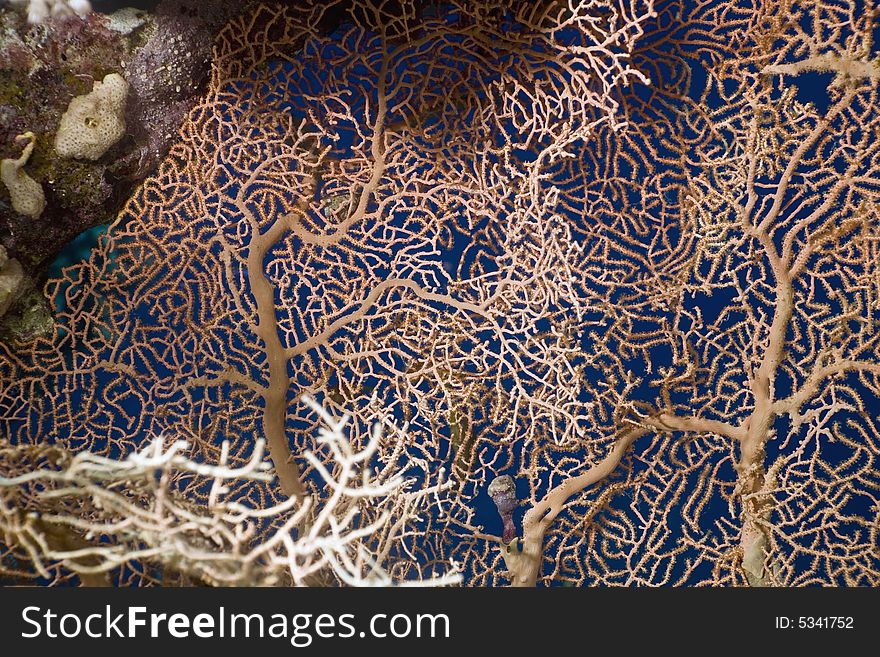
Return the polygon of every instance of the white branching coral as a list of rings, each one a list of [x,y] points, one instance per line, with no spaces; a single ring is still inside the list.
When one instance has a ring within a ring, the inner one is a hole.
[[[51,578],[50,569],[57,563],[85,578],[134,562],[153,564],[212,585],[340,584],[350,586],[426,585],[439,586],[460,583],[456,564],[450,563],[446,572],[398,582],[379,561],[389,542],[400,540],[402,509],[412,514],[420,505],[433,502],[452,485],[441,477],[435,484],[413,489],[414,479],[402,475],[416,472],[411,463],[394,472],[370,469],[371,458],[382,440],[381,426],[377,423],[364,450],[353,450],[344,431],[349,417],[336,420],[309,397],[305,401],[324,421],[316,441],[333,455],[332,466],[307,453],[330,493],[323,501],[316,496],[294,497],[263,509],[238,501],[230,493],[244,482],[258,485],[272,480],[271,464],[265,460],[265,441],[256,440],[250,459],[239,467],[229,467],[229,442],[223,443],[218,464],[199,463],[185,456],[190,445],[181,439],[168,444],[164,435],[150,441],[145,448],[119,460],[84,452],[74,456],[50,446],[33,448],[30,463],[43,458],[56,465],[27,470],[16,476],[0,477],[0,531],[7,545],[17,545],[42,577]],[[195,501],[174,486],[181,476],[198,479],[209,491],[206,505]],[[25,489],[35,487],[41,513],[24,508]],[[0,446],[0,460],[22,451],[8,445]],[[64,511],[69,505],[90,511],[79,517]]]
[[[79,16],[86,16],[91,10],[91,3],[87,0],[10,0],[11,4],[16,5],[27,5],[28,18],[28,22],[32,24],[37,24],[42,22],[47,18],[51,16],[75,14]]]

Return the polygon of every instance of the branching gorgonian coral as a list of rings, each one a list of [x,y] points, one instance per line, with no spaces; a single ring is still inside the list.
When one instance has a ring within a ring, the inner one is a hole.
[[[446,498],[415,508],[392,507],[384,527],[396,537],[370,558],[395,580],[424,579],[455,561],[469,585],[876,585],[880,580],[877,404],[880,399],[880,197],[880,150],[873,2],[779,0],[527,2],[494,0],[435,3],[357,0],[340,23],[330,15],[336,4],[258,5],[219,35],[210,90],[182,127],[171,155],[133,198],[92,256],[46,287],[60,309],[55,336],[13,349],[0,344],[0,424],[14,450],[42,449],[45,444],[117,458],[157,432],[186,438],[195,460],[243,468],[263,438],[279,483],[240,488],[256,509],[330,493],[321,482],[334,454],[310,449],[318,418],[296,400],[310,393],[332,412],[352,411],[351,446],[361,451],[371,444],[368,423],[388,415],[405,428],[377,446],[374,459],[391,473],[406,462],[451,476]],[[183,479],[180,498],[210,509],[210,492]],[[164,576],[124,572],[119,581],[166,582]],[[805,85],[818,72],[832,79]],[[69,508],[71,520],[89,510]]]

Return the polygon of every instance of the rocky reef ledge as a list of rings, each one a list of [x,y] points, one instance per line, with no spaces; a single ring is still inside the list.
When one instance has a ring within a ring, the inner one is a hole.
[[[184,117],[202,95],[210,73],[211,49],[217,32],[236,13],[251,3],[222,0],[165,0],[103,13],[109,3],[92,2],[93,11],[82,16],[70,12],[29,21],[27,4],[0,1],[0,155],[16,184],[0,184],[0,246],[4,250],[6,267],[14,266],[21,285],[4,299],[5,324],[35,313],[32,305],[46,302],[34,294],[54,258],[75,236],[94,226],[111,221],[127,198],[165,156]],[[70,149],[69,124],[77,120],[76,148]]]

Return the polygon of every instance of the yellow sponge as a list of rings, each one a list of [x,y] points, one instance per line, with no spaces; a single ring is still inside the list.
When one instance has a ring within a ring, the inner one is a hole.
[[[91,160],[97,160],[125,134],[124,110],[129,87],[127,81],[118,73],[111,73],[104,77],[103,81],[96,81],[90,93],[72,99],[67,110],[62,117],[55,141],[55,149],[61,157]]]
[[[9,191],[13,208],[18,213],[33,218],[40,217],[46,205],[45,195],[41,185],[25,173],[23,168],[33,152],[35,136],[31,131],[17,137],[17,141],[30,140],[19,159],[3,159],[0,163],[0,179]]]

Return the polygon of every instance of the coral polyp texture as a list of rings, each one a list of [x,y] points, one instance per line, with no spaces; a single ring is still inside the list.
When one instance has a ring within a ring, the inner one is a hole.
[[[880,443],[880,156],[875,2],[746,0],[396,2],[356,1],[248,5],[217,36],[208,91],[185,118],[169,154],[132,197],[89,257],[46,283],[57,312],[51,334],[0,346],[0,535],[6,580],[47,583],[324,585],[424,583],[481,586],[859,586],[880,584]]]

